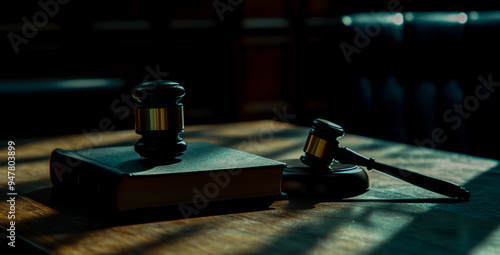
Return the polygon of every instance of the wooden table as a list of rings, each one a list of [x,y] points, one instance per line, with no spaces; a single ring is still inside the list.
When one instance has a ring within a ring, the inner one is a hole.
[[[369,172],[372,188],[363,195],[342,201],[296,198],[274,202],[268,210],[178,219],[138,216],[132,219],[115,220],[103,217],[99,208],[90,208],[89,212],[79,212],[51,199],[48,161],[50,153],[55,148],[76,149],[92,146],[110,146],[132,144],[139,138],[133,131],[86,134],[15,141],[16,156],[15,185],[17,194],[15,208],[16,248],[8,247],[5,233],[0,237],[1,247],[9,252],[38,248],[56,254],[310,254],[500,254],[500,170],[498,161],[439,151],[352,135],[346,135],[340,143],[379,161],[447,180],[466,186],[472,193],[471,200],[466,202],[449,199],[376,172]],[[238,149],[279,160],[299,157],[309,129],[271,121],[259,121],[246,123],[194,126],[187,127],[183,136],[186,141],[205,141]],[[0,176],[1,183],[0,225],[8,229],[10,221],[7,217],[10,207],[7,194],[7,140],[1,144],[2,165]]]

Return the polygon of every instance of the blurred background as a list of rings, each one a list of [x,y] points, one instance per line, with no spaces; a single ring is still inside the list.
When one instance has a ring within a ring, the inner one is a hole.
[[[498,126],[500,87],[500,50],[498,43],[500,28],[500,3],[489,1],[431,1],[389,0],[377,1],[265,0],[165,1],[133,0],[126,1],[22,0],[2,4],[0,19],[0,100],[4,115],[1,135],[3,140],[134,128],[130,90],[139,83],[160,78],[177,81],[185,87],[185,121],[187,125],[279,118],[275,112],[292,114],[296,117],[288,120],[295,124],[309,126],[313,118],[322,117],[342,125],[347,132],[416,145],[500,159]]]

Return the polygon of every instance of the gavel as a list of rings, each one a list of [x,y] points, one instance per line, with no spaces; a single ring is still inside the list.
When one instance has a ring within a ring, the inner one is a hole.
[[[177,82],[165,80],[159,80],[141,83],[133,89],[132,94],[134,100],[138,103],[134,110],[135,116],[135,127],[136,133],[143,136],[135,143],[134,148],[136,152],[147,159],[159,161],[168,161],[182,155],[187,148],[187,144],[179,135],[183,133],[184,127],[184,119],[183,104],[179,102],[185,94],[184,88]]]
[[[305,155],[301,156],[301,161],[316,171],[321,172],[325,172],[329,171],[329,166],[334,160],[342,164],[349,164],[363,166],[369,170],[374,169],[425,189],[447,196],[464,200],[468,200],[471,195],[468,190],[453,183],[427,176],[407,170],[376,162],[373,158],[368,158],[348,148],[340,146],[339,138],[343,137],[345,133],[342,127],[330,121],[322,119],[315,119],[313,122],[313,128],[309,133],[304,149]]]

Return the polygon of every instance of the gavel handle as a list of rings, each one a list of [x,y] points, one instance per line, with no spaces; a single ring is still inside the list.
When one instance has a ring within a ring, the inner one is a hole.
[[[397,178],[425,189],[447,196],[467,200],[470,198],[470,192],[466,189],[453,183],[446,181],[427,176],[407,170],[402,169],[379,163],[375,162],[372,164],[373,170],[374,169]]]
[[[374,169],[397,178],[425,189],[447,196],[467,200],[470,198],[470,192],[466,189],[453,183],[427,176],[407,170],[402,169],[376,162],[373,158],[368,158],[348,148],[340,147],[338,151],[336,151],[335,159],[344,164],[350,164],[366,166],[369,170]]]

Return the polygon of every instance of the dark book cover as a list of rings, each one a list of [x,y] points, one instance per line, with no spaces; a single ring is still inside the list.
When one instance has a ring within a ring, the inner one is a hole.
[[[189,143],[186,153],[173,162],[157,164],[147,160],[139,156],[134,150],[133,146],[94,148],[79,150],[69,150],[57,149],[52,152],[50,163],[50,171],[52,184],[57,188],[97,198],[120,211],[144,207],[153,207],[187,203],[270,196],[280,194],[282,170],[287,165],[274,160],[232,149],[203,142]]]

